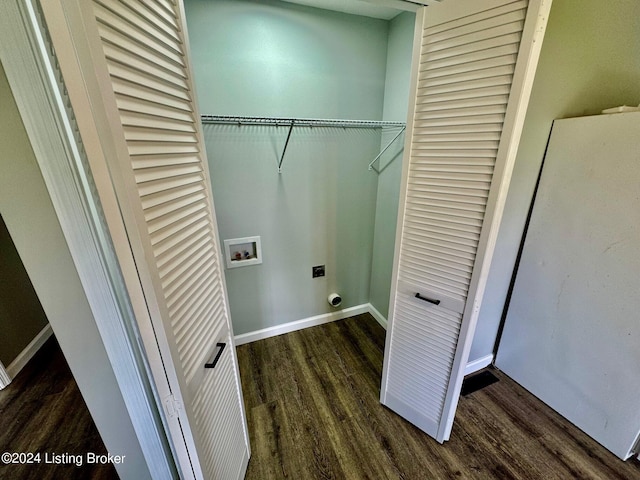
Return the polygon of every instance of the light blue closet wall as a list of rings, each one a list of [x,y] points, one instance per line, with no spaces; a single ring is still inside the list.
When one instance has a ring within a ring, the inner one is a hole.
[[[280,175],[276,168],[286,137],[287,127],[205,126],[204,130],[221,239],[261,235],[264,263],[225,271],[235,335],[331,312],[326,295],[335,290],[343,295],[343,308],[368,303],[378,178],[366,167],[380,150],[381,132],[370,130],[307,128],[294,129]],[[305,7],[275,1],[217,0],[187,0],[185,4],[200,112],[208,114],[378,120],[382,119],[389,22]],[[326,278],[311,278],[312,265],[326,264]]]
[[[374,241],[372,263],[372,274],[370,290],[370,303],[383,317],[388,318],[388,314],[395,242],[403,156],[404,134],[402,134],[383,155],[377,168],[381,171],[378,179]],[[407,117],[413,42],[415,22],[415,14],[406,12],[394,18],[390,23],[383,114],[383,120],[406,122]],[[386,146],[395,136],[398,130],[383,133],[382,148]]]
[[[388,22],[369,18],[307,7],[275,0],[252,1],[248,0],[185,0],[185,6],[199,103],[202,113],[234,115],[367,119],[382,119]]]

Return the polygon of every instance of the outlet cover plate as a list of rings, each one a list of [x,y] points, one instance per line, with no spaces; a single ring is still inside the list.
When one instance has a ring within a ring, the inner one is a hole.
[[[313,266],[312,269],[312,278],[323,277],[325,276],[325,265],[320,265],[318,266]]]

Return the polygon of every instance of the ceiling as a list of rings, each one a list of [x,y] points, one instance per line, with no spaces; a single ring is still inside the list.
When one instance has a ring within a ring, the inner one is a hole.
[[[284,0],[284,1],[323,9],[358,15],[386,20],[390,20],[403,11],[416,11],[414,4],[400,0]]]

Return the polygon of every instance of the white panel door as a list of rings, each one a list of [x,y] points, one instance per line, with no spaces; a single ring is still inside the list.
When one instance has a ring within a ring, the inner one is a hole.
[[[417,15],[411,95],[405,151],[392,290],[380,401],[443,443],[449,438],[462,381],[493,250],[551,2],[543,0],[447,0],[439,4],[421,9]]]
[[[100,138],[117,203],[137,270],[138,280],[153,327],[152,337],[162,356],[159,378],[156,364],[155,377],[169,382],[171,394],[165,401],[169,429],[184,478],[235,479],[243,477],[249,458],[249,444],[236,355],[231,326],[208,170],[199,117],[195,102],[182,5],[171,0],[59,0],[60,5],[43,7],[56,45],[62,10],[77,51],[78,61],[96,125],[101,125]],[[74,109],[82,107],[76,87],[70,84],[69,89]],[[74,66],[61,60],[61,71],[71,79]],[[128,292],[135,302],[136,290]]]
[[[555,120],[505,324],[495,364],[516,381],[622,459],[630,457],[640,433],[640,346],[637,334],[640,308],[640,165],[640,112]]]

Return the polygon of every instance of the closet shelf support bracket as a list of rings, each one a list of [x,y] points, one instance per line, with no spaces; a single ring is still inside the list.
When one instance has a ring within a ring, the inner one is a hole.
[[[373,166],[375,162],[379,160],[379,159],[388,149],[400,136],[405,130],[406,129],[406,125],[402,126],[400,130],[395,136],[380,152],[369,164],[368,166],[368,170],[372,170],[376,172],[378,174],[381,172],[373,167]]]
[[[292,132],[295,124],[295,120],[291,120],[291,122],[288,133],[283,150],[278,166],[278,173],[282,173],[282,165],[286,152]]]

